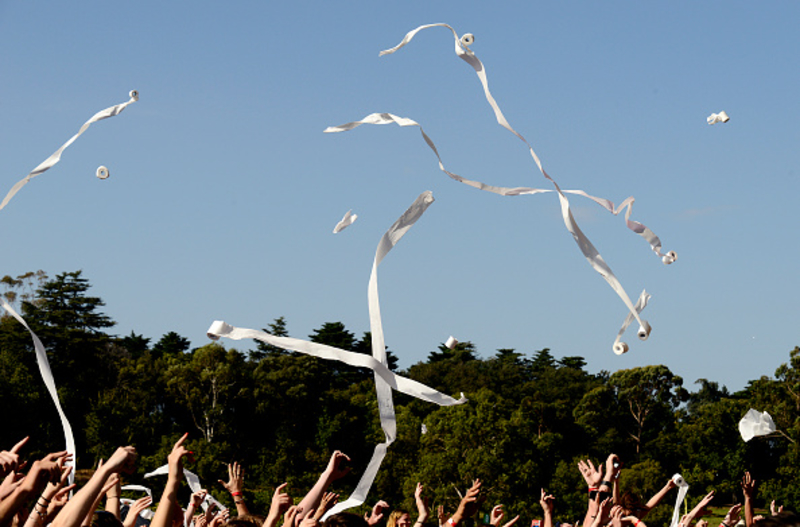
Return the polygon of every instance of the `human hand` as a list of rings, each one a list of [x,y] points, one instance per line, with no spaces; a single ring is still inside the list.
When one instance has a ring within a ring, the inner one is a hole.
[[[541,494],[539,502],[543,510],[545,516],[552,516],[554,509],[554,496],[546,494],[545,490],[541,488]]]
[[[268,517],[274,518],[276,522],[278,517],[289,509],[292,504],[292,499],[284,490],[289,483],[284,482],[275,489],[272,499]]]
[[[693,519],[706,514],[705,507],[712,501],[714,497],[715,491],[711,491],[695,506],[689,514],[688,520],[690,523]]]
[[[422,494],[425,487],[419,481],[416,486],[415,493],[415,501],[418,512],[418,522],[424,523],[427,519],[429,515],[430,498],[423,498]]]
[[[502,508],[503,506],[502,504],[498,504],[493,507],[490,513],[490,524],[495,527],[499,526],[500,523],[505,516],[505,514]]]
[[[512,526],[519,520],[520,516],[521,515],[518,515],[503,525],[503,527],[510,527]]]
[[[374,506],[371,513],[365,513],[364,518],[370,526],[374,526],[380,522],[384,515],[384,511],[389,509],[390,507],[388,503],[380,499]]]
[[[783,512],[784,507],[782,505],[778,507],[776,505],[776,501],[772,499],[770,506],[771,516],[775,516],[780,513]]]
[[[457,523],[464,519],[473,516],[477,509],[477,501],[480,495],[481,483],[480,479],[476,479],[461,501],[455,515],[458,516]]]
[[[350,458],[345,454],[338,450],[336,450],[332,454],[327,467],[326,472],[331,480],[336,480],[342,478],[350,472],[351,468],[346,466],[346,463],[350,462]]]
[[[132,527],[136,525],[136,520],[142,512],[150,506],[153,501],[150,496],[146,496],[135,501],[130,505],[123,524],[123,527]]]
[[[19,467],[19,452],[29,439],[29,437],[25,437],[16,444],[8,451],[0,451],[0,478],[4,477]]]
[[[445,515],[444,505],[438,505],[437,508],[437,515],[438,521],[440,526],[442,526],[446,523],[447,517],[446,513]]]
[[[581,460],[578,464],[578,467],[588,487],[593,488],[599,487],[602,481],[603,476],[599,469],[595,467],[590,458],[585,461]]]
[[[736,504],[730,508],[723,521],[724,525],[728,527],[734,527],[738,523],[742,506],[741,504]]]
[[[300,523],[298,527],[319,527],[319,522],[316,516],[314,509],[310,509]]]
[[[621,465],[619,457],[615,454],[611,453],[606,460],[606,464],[605,481],[611,481],[615,478],[619,471]]]
[[[122,472],[129,474],[133,473],[137,456],[136,449],[132,446],[126,446],[124,447],[119,447],[111,457],[106,462],[103,467],[111,473]]]
[[[325,492],[321,499],[320,504],[315,513],[314,516],[316,520],[320,520],[325,513],[329,510],[337,503],[340,495],[332,492]]]
[[[207,518],[205,514],[201,514],[197,515],[193,518],[195,527],[207,527],[208,522]]]
[[[604,525],[607,523],[609,516],[609,512],[613,504],[613,501],[611,497],[609,497],[600,502],[599,504],[596,517],[593,523],[597,523],[600,525]]]
[[[219,511],[208,524],[208,527],[216,527],[225,523],[227,523],[230,514],[228,509],[224,509]]]
[[[756,480],[752,478],[751,474],[747,470],[742,479],[741,485],[744,495],[745,499],[750,499],[754,497],[755,491]]]
[[[196,509],[196,508],[200,506],[206,498],[207,494],[207,489],[201,489],[198,491],[193,493],[190,498],[190,505]]]
[[[183,445],[189,435],[186,432],[175,444],[171,452],[168,456],[169,473],[169,477],[175,478],[179,478],[183,477],[183,457],[192,454]]]
[[[101,491],[101,495],[105,495],[120,482],[119,475],[115,473],[108,478],[103,486]],[[117,494],[116,497],[119,498],[119,494]]]
[[[622,527],[623,523],[623,519],[624,511],[622,507],[618,505],[614,505],[611,509],[610,513],[611,521],[613,527]]]
[[[222,480],[218,480],[231,495],[240,495],[244,486],[244,468],[237,462],[228,465],[228,471],[229,477],[227,483]]]
[[[284,517],[284,522],[282,527],[294,527],[295,516],[296,517],[298,513],[302,512],[302,509],[297,506],[293,505],[286,510]]]
[[[3,480],[3,481],[0,485],[0,501],[1,501],[10,495],[21,485],[24,480],[24,474],[11,471]]]
[[[763,520],[766,518],[762,515],[755,515],[753,518],[753,523],[755,523],[759,521]]]

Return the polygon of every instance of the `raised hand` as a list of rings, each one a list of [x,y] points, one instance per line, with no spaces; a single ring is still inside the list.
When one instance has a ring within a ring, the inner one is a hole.
[[[11,472],[16,470],[19,466],[19,452],[29,439],[29,437],[25,437],[12,447],[10,451],[0,451],[0,478],[4,477]]]
[[[416,486],[415,493],[415,501],[418,512],[418,518],[417,523],[425,523],[429,515],[429,498],[423,498],[422,494],[425,487],[419,481]]]
[[[331,456],[326,471],[329,475],[331,481],[339,479],[343,477],[350,472],[351,468],[345,465],[350,462],[350,458],[345,454],[338,450],[335,450]]]
[[[783,512],[784,507],[782,505],[778,507],[776,505],[776,501],[772,499],[770,506],[771,516],[775,516],[780,513]]]
[[[104,466],[113,473],[122,472],[128,474],[133,473],[137,456],[136,448],[129,446],[125,447],[119,447],[111,457],[106,462]]]
[[[586,462],[582,460],[578,462],[578,467],[588,487],[593,488],[598,488],[603,479],[603,475],[599,469],[595,467],[591,460],[587,458]]]
[[[744,493],[745,498],[750,498],[754,497],[755,491],[756,480],[752,478],[751,474],[747,470],[742,478],[741,487]]]
[[[132,504],[130,506],[123,522],[123,527],[134,527],[138,516],[154,502],[150,496],[146,496],[137,500]]]
[[[543,510],[544,516],[552,516],[554,509],[554,503],[555,499],[554,496],[546,494],[545,490],[541,488],[541,494],[539,502]]]
[[[727,527],[734,527],[738,523],[742,506],[741,504],[736,504],[730,508],[723,521],[723,525]]]
[[[478,506],[477,502],[480,495],[481,485],[481,481],[476,479],[461,501],[454,517],[454,521],[457,523],[475,514]]]
[[[384,516],[384,512],[390,508],[389,504],[383,500],[379,500],[374,506],[370,513],[365,513],[364,518],[370,526],[374,526],[380,522]]]
[[[241,495],[244,485],[244,469],[239,463],[235,462],[228,465],[228,471],[229,477],[227,483],[222,480],[218,480],[228,492],[234,496]]]
[[[498,504],[493,507],[490,513],[490,524],[495,527],[499,527],[500,523],[505,516],[503,509],[503,504]]]
[[[314,514],[314,518],[319,521],[325,513],[329,510],[337,503],[340,495],[332,492],[325,492],[322,497],[319,506]]]

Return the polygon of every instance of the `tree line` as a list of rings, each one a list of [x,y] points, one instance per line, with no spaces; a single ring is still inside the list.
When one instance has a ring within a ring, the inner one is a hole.
[[[611,451],[625,462],[620,485],[645,500],[678,471],[691,485],[690,496],[697,499],[713,487],[726,503],[735,503],[742,473],[748,469],[760,483],[759,495],[793,507],[800,503],[800,348],[791,349],[788,362],[777,366],[774,378],[757,378],[735,394],[711,380],[699,379],[688,389],[664,364],[612,372],[587,373],[583,357],[555,357],[547,347],[529,354],[502,348],[484,359],[471,343],[464,341],[451,350],[441,344],[423,361],[397,372],[450,395],[466,394],[469,404],[443,408],[394,392],[398,434],[381,467],[369,498],[413,509],[413,491],[418,480],[424,483],[434,502],[453,510],[460,499],[454,488],[465,489],[475,477],[488,483],[488,503],[503,503],[508,510],[537,511],[540,487],[557,496],[557,517],[575,520],[585,511],[584,482],[575,467],[579,459],[603,459]],[[130,480],[139,483],[143,474],[162,464],[177,436],[189,431],[196,462],[190,468],[212,489],[234,459],[247,467],[247,491],[256,510],[267,510],[274,488],[286,480],[299,497],[314,483],[333,450],[340,449],[352,457],[353,473],[337,483],[345,496],[353,489],[376,444],[383,441],[371,372],[253,342],[250,349],[235,349],[212,343],[197,348],[173,331],[155,341],[134,333],[121,337],[110,333],[115,321],[102,312],[103,300],[89,294],[90,284],[80,271],[62,273],[51,279],[41,271],[0,279],[4,298],[19,305],[22,315],[46,346],[62,404],[73,426],[80,469],[89,469],[120,445],[135,445],[140,455],[139,470]],[[9,447],[28,434],[31,456],[64,448],[58,415],[39,375],[29,333],[11,316],[0,317],[0,405],[5,419],[0,431],[0,446]],[[369,355],[370,334],[358,337],[339,322],[326,322],[308,336],[310,340]],[[770,412],[783,435],[743,442],[736,424],[750,407]],[[289,336],[287,320],[279,316],[264,329],[277,336]],[[651,513],[660,524],[672,513],[668,503]],[[390,368],[397,370],[397,358],[389,350]]]

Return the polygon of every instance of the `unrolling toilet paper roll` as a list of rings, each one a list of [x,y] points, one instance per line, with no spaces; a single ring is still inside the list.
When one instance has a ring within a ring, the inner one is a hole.
[[[651,327],[649,323],[645,319],[640,327],[637,334],[639,339],[643,341],[647,340],[651,331]]]
[[[108,178],[110,174],[108,168],[104,166],[101,166],[97,168],[96,173],[96,177],[100,179],[106,179]]]
[[[469,46],[473,44],[474,42],[474,35],[470,33],[465,33],[460,39],[460,43],[465,46]]]
[[[629,350],[629,346],[624,342],[615,342],[613,346],[613,350],[615,354],[620,355],[621,355],[628,352]]]

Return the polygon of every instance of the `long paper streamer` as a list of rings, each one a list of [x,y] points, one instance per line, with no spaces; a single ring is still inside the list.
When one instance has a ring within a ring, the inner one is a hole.
[[[630,312],[643,328],[650,327],[639,316],[625,291],[609,267],[602,258],[599,253],[580,229],[574,219],[569,206],[569,202],[564,193],[555,181],[545,170],[538,156],[524,137],[511,127],[489,89],[484,66],[469,48],[475,38],[469,33],[460,38],[451,25],[438,23],[421,26],[409,32],[396,47],[380,52],[380,56],[393,53],[408,44],[420,30],[432,27],[447,27],[454,35],[456,55],[472,66],[482,84],[487,101],[493,109],[497,122],[520,139],[527,147],[531,155],[544,177],[552,183],[558,193],[565,225],[570,232],[589,263],[607,282],[623,301]],[[676,259],[674,253],[662,254],[660,241],[650,229],[640,223],[631,221],[630,216],[633,199],[629,198],[616,210],[609,200],[599,200],[579,191],[574,191],[594,200],[608,209],[612,213],[617,214],[623,207],[627,207],[626,218],[626,225],[632,230],[646,239],[656,254],[660,256],[665,264],[673,263]],[[427,136],[423,135],[430,146],[435,149]]]
[[[136,491],[145,492],[152,500],[152,492],[150,488],[140,485],[132,485],[125,485],[121,487],[121,491]],[[154,516],[154,512],[148,508],[143,510],[139,514],[139,516],[146,520],[151,520]],[[130,507],[135,501],[130,499],[125,498],[121,498],[120,500],[122,504],[126,504]]]
[[[66,450],[73,455],[73,460],[68,464],[75,466],[77,457],[74,438],[71,426],[61,406],[56,387],[45,348],[39,338],[30,328],[24,319],[4,300],[2,300],[2,307],[28,330],[32,338],[35,350],[37,362],[41,376],[48,391],[54,403],[60,418],[65,438]],[[69,482],[71,485],[74,481],[74,470],[69,473]]]
[[[79,131],[50,156],[26,176],[16,183],[7,194],[0,205],[1,211],[20,189],[28,183],[33,178],[48,170],[60,161],[63,151],[68,147],[95,122],[118,115],[121,112],[129,105],[137,101],[139,97],[137,91],[134,90],[129,93],[130,98],[127,102],[115,105],[98,112],[82,125]]]
[[[255,339],[280,348],[313,356],[327,360],[336,360],[355,367],[361,367],[371,369],[390,385],[396,391],[442,406],[448,406],[466,403],[467,399],[461,393],[461,398],[457,400],[414,380],[397,375],[385,365],[371,356],[359,353],[346,351],[335,347],[290,337],[278,337],[262,331],[231,326],[223,321],[214,321],[207,331],[207,335],[214,340],[224,337],[236,340]]]
[[[184,468],[183,471],[185,479],[193,494],[203,489],[199,479],[199,478],[196,474]],[[207,510],[209,503],[213,504],[220,510],[226,509],[227,507],[217,500],[209,493],[207,492],[204,500],[201,505],[204,510]],[[169,471],[169,465],[165,464],[148,473],[143,476],[145,478],[162,475],[168,475]]]
[[[678,527],[680,512],[680,507],[685,498],[689,488],[688,484],[680,474],[675,474],[672,479],[678,487],[678,493],[670,527]]]
[[[372,356],[383,365],[389,367],[385,348],[385,341],[380,311],[377,277],[377,269],[383,259],[424,213],[434,200],[432,193],[428,190],[420,195],[397,221],[384,234],[377,247],[368,287],[368,302],[370,321]],[[396,438],[396,419],[393,403],[391,386],[375,372],[374,376],[376,385],[376,392],[382,430],[385,435],[385,442],[376,446],[372,457],[353,493],[348,499],[336,505],[326,513],[325,518],[329,516],[364,503],[387,451]]]
[[[340,232],[347,227],[356,221],[357,217],[357,214],[352,214],[352,210],[348,210],[343,217],[337,224],[333,230],[333,233],[336,234]]]

